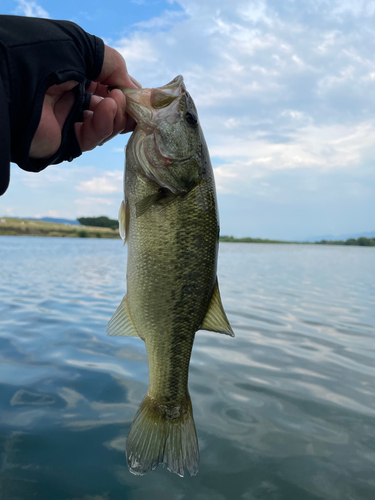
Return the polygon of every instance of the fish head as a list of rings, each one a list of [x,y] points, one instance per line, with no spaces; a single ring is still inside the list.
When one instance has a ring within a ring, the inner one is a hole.
[[[127,100],[127,111],[135,120],[137,124],[133,140],[138,167],[150,180],[169,190],[175,194],[186,193],[200,181],[205,174],[204,162],[202,151],[206,148],[195,105],[190,95],[187,91],[182,76],[178,76],[164,87],[149,89],[124,89]]]

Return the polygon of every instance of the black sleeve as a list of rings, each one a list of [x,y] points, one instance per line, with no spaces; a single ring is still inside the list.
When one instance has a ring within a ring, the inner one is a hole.
[[[82,120],[82,113],[87,105],[87,97],[85,90],[91,81],[98,77],[101,71],[104,57],[104,44],[102,40],[87,33],[73,22],[14,16],[0,16],[0,195],[4,193],[9,183],[9,161],[15,162],[24,170],[38,172],[52,163],[59,163],[65,160],[70,161],[81,153],[74,131],[73,123]],[[61,146],[55,155],[47,160],[29,160],[30,145],[39,123],[45,92],[51,85],[64,83],[69,80],[76,80],[81,84],[75,88],[76,98],[75,104],[64,126]]]

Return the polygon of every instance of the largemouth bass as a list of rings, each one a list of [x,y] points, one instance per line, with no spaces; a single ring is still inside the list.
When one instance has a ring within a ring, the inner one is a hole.
[[[219,229],[214,177],[207,148],[193,100],[186,90],[182,76],[178,77],[163,87],[152,89],[124,89],[127,101],[127,111],[138,124],[126,147],[125,189],[119,215],[120,233],[128,244],[127,293],[108,325],[107,330],[108,335],[139,336],[146,344],[149,367],[149,389],[133,421],[126,443],[127,462],[131,473],[141,475],[163,463],[172,472],[183,477],[185,468],[192,476],[198,472],[199,452],[191,402],[188,390],[188,371],[195,334],[200,328],[234,336],[222,306],[216,277]]]

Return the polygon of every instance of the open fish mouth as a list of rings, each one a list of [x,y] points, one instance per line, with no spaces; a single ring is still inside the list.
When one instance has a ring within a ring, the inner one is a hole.
[[[134,139],[138,153],[138,158],[143,158],[147,161],[140,162],[140,169],[149,179],[154,181],[162,187],[168,189],[175,194],[188,192],[186,182],[181,182],[178,177],[173,173],[174,165],[188,162],[196,153],[194,147],[190,147],[184,138],[186,125],[184,118],[187,110],[191,104],[191,98],[186,89],[183,78],[180,74],[167,84],[157,88],[133,89],[122,89],[127,99],[127,111],[137,123]],[[169,174],[164,170],[171,168]]]
[[[166,85],[157,88],[135,89],[131,89],[123,88],[121,89],[125,95],[127,100],[127,105],[126,109],[128,114],[138,123],[142,123],[143,127],[150,128],[152,122],[156,120],[163,120],[170,121],[171,116],[173,116],[178,108],[181,97],[186,93],[186,89],[183,78],[180,74]]]
[[[158,88],[151,89],[151,96],[150,100],[151,104],[154,109],[159,109],[170,105],[173,100],[186,93],[186,89],[183,78],[180,74],[169,83],[162,87]]]

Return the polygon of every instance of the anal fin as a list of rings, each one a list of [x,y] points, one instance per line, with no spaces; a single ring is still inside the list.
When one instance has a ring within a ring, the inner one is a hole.
[[[137,337],[139,336],[136,330],[128,311],[127,302],[127,294],[125,296],[111,319],[108,324],[106,329],[107,335],[112,336],[122,336]]]
[[[214,289],[210,303],[204,319],[200,329],[226,334],[232,337],[235,336],[223,308],[220,295],[217,278]]]

